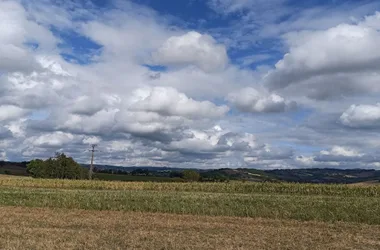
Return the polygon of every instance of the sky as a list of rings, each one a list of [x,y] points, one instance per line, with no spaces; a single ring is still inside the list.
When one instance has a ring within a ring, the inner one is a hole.
[[[90,159],[90,144],[98,144],[94,163],[125,166],[161,166],[191,168],[241,168],[274,169],[303,168],[380,169],[380,1],[332,0],[159,0],[0,0],[0,160],[19,161],[52,157],[55,152],[64,152],[80,163],[88,163]]]

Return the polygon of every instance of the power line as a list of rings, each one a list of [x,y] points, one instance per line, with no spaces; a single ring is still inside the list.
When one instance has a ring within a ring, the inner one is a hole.
[[[89,178],[91,181],[93,174],[93,168],[94,154],[95,150],[96,152],[95,148],[98,146],[95,144],[93,144],[91,145],[92,149],[90,151],[92,152],[91,157],[91,163],[89,173]]]

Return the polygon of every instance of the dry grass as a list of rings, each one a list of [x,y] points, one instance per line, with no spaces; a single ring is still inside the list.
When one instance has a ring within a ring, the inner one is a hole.
[[[359,224],[348,224],[344,223],[330,224],[319,222],[301,222],[289,220],[274,220],[255,218],[216,217],[187,215],[159,214],[132,212],[100,211],[71,210],[59,209],[5,207],[0,207],[0,249],[160,249],[380,249],[380,226],[374,226]]]
[[[20,180],[28,178],[31,179],[30,177],[18,176],[12,175],[0,174],[0,179],[9,179]]]
[[[348,185],[353,186],[369,186],[380,185],[380,181],[379,180],[375,180],[373,181],[361,182],[350,184]]]

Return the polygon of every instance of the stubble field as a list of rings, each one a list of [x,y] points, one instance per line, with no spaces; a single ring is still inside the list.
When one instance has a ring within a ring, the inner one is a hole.
[[[380,249],[380,186],[311,185],[270,183],[150,183],[50,180],[39,180],[27,178],[0,178],[0,249]]]

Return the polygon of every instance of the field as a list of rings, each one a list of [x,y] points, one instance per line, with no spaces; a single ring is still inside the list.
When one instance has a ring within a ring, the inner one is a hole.
[[[25,245],[30,249],[102,249],[206,249],[347,249],[380,249],[380,186],[321,185],[274,183],[169,183],[48,180],[25,178],[0,178],[0,220],[1,226],[0,249],[18,249]]]

